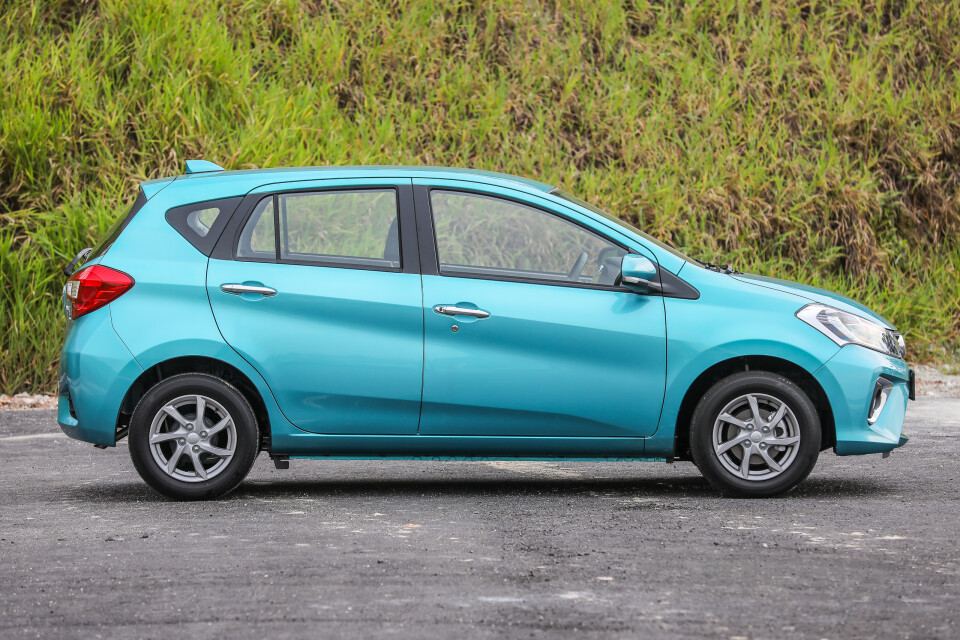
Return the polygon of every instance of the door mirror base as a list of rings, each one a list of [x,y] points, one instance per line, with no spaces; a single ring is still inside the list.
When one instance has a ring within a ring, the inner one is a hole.
[[[620,279],[623,285],[638,293],[662,293],[662,287],[659,281],[657,267],[651,260],[643,256],[635,255],[625,255],[621,262]]]

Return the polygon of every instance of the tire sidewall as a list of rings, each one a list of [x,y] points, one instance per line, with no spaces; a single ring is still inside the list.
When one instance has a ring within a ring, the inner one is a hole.
[[[691,421],[690,445],[695,464],[712,484],[726,494],[744,497],[764,497],[777,495],[787,492],[807,477],[815,465],[818,458],[821,441],[821,426],[816,407],[804,391],[794,383],[781,375],[759,371],[738,373],[723,379],[710,388],[698,404]],[[733,475],[724,467],[714,452],[712,441],[714,424],[721,410],[732,400],[748,393],[760,393],[770,395],[787,404],[797,418],[801,439],[796,458],[786,470],[774,478],[762,481],[748,481]]]
[[[164,495],[179,499],[203,499],[221,496],[236,488],[248,473],[259,451],[259,431],[255,415],[249,403],[240,391],[224,380],[205,374],[181,374],[159,382],[144,395],[136,407],[131,418],[128,438],[131,458],[136,469],[145,482]],[[178,397],[192,394],[200,394],[211,398],[222,405],[233,419],[237,437],[237,445],[233,456],[224,470],[212,479],[194,483],[180,481],[168,475],[159,467],[154,459],[149,442],[149,432],[153,419],[165,404]]]

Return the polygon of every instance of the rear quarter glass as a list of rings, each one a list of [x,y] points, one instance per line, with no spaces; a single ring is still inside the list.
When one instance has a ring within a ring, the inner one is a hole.
[[[168,223],[200,252],[207,256],[211,254],[220,235],[223,231],[228,221],[242,201],[242,197],[234,197],[193,203],[172,208],[167,211],[165,217]]]

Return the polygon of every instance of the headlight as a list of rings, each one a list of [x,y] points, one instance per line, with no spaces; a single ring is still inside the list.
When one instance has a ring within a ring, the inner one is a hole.
[[[821,304],[809,304],[796,313],[797,317],[818,330],[839,345],[856,344],[902,359],[905,354],[905,347],[902,336],[896,332],[868,319],[834,308]]]

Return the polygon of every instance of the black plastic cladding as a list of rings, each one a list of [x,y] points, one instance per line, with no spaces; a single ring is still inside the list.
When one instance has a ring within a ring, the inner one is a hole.
[[[238,197],[199,202],[173,208],[168,210],[165,215],[167,222],[204,255],[210,256],[221,233],[243,199]],[[201,236],[188,226],[187,219],[189,214],[200,209],[207,209],[209,208],[218,208],[220,212],[206,235]]]

